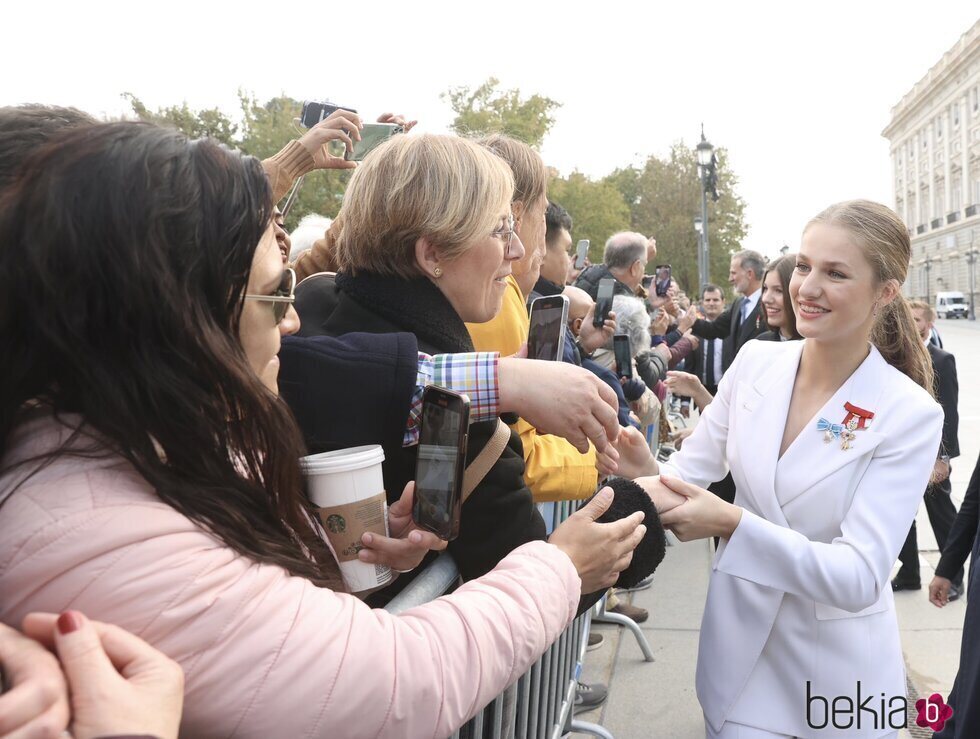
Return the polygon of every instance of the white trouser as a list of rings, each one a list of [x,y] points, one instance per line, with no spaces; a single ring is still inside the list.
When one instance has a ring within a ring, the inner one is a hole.
[[[719,732],[715,732],[706,721],[705,728],[706,739],[795,739],[790,735],[780,734],[732,722],[725,722]],[[898,731],[880,737],[879,739],[897,739]]]

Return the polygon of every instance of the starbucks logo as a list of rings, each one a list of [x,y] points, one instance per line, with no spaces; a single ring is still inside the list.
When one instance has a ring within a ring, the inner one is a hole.
[[[329,531],[336,534],[343,533],[346,529],[346,521],[341,515],[333,514],[327,517],[326,525]]]

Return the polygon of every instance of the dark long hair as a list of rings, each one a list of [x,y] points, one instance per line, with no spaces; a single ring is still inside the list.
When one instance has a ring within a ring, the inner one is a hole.
[[[267,390],[250,366],[238,337],[238,324],[254,252],[273,215],[270,189],[260,163],[207,140],[190,141],[178,133],[142,123],[112,123],[67,132],[29,157],[0,200],[0,331],[6,350],[0,369],[0,457],[9,450],[13,432],[31,409],[41,407],[75,430],[63,448],[31,461],[43,466],[85,436],[99,437],[105,453],[120,453],[154,488],[160,498],[254,561],[274,564],[323,586],[344,590],[337,563],[318,534],[303,495],[298,459],[304,452],[302,437],[286,405]],[[79,414],[82,422],[70,423],[65,414]]]
[[[788,253],[767,264],[762,280],[763,284],[763,289],[765,293],[765,280],[770,272],[775,271],[779,278],[783,294],[782,303],[784,321],[786,322],[785,331],[778,329],[772,329],[778,334],[782,332],[789,335],[794,340],[803,339],[797,328],[796,317],[789,291],[789,284],[796,267],[797,257],[796,253]]]

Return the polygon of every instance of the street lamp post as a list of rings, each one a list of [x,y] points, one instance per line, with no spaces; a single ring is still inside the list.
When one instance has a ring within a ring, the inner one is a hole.
[[[699,290],[703,288],[707,281],[706,277],[707,271],[704,261],[703,234],[703,221],[702,216],[694,216],[694,226],[697,236],[697,257],[698,277],[700,281],[700,285]]]
[[[967,261],[969,265],[969,283],[970,297],[969,320],[976,321],[975,304],[975,266],[979,252],[976,248],[971,247],[966,254]]]
[[[696,148],[698,170],[701,187],[701,217],[702,223],[699,256],[699,276],[700,284],[703,285],[710,281],[710,273],[707,203],[707,195],[710,190],[714,201],[718,201],[718,196],[716,186],[716,168],[717,160],[715,156],[713,146],[706,140],[702,123],[701,139]]]

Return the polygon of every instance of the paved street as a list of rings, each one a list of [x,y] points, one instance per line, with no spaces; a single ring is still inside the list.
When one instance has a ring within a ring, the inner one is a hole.
[[[582,679],[607,683],[611,687],[608,701],[599,709],[578,718],[599,723],[619,739],[658,737],[673,739],[698,739],[704,736],[703,720],[693,687],[699,626],[706,593],[711,553],[708,542],[674,543],[650,589],[634,594],[631,602],[650,610],[650,619],[641,627],[655,654],[656,662],[646,664],[633,636],[612,625],[594,625],[594,629],[607,637],[603,646],[588,655]],[[947,697],[957,669],[965,602],[961,600],[938,610],[927,601],[926,588],[938,559],[936,543],[923,506],[917,520],[922,562],[923,591],[896,593],[896,603],[909,676],[914,692],[927,695],[936,691]],[[961,457],[953,463],[952,483],[954,498],[958,508],[980,451],[980,393],[971,390],[972,379],[980,374],[980,322],[945,320],[937,323],[947,350],[956,355],[961,391],[959,404]],[[902,736],[923,736],[916,727],[914,732]]]

